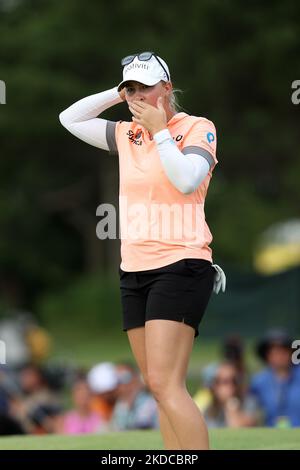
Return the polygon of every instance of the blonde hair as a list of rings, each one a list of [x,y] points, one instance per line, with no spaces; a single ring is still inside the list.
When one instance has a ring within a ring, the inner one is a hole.
[[[173,88],[171,93],[169,99],[170,108],[177,113],[177,112],[184,111],[188,112],[184,107],[179,104],[177,93],[183,93],[183,90],[182,90],[178,88]],[[165,83],[167,82],[161,81],[161,83]]]
[[[172,110],[176,112],[180,112],[182,110],[186,111],[179,103],[177,94],[179,93],[183,93],[183,90],[182,90],[178,88],[173,88],[169,98],[169,103]],[[162,81],[162,83],[166,83],[164,82]]]
[[[176,89],[173,89],[171,94],[170,97],[170,101],[169,99],[170,106],[174,111],[179,112],[179,111],[184,109],[179,103],[177,94],[179,93],[183,93],[184,92],[180,89],[174,88]]]

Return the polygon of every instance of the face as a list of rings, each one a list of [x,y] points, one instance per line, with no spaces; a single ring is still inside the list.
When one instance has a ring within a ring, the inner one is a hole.
[[[21,371],[20,378],[21,386],[24,392],[27,393],[32,393],[37,390],[42,386],[42,378],[38,370],[33,367],[27,367]]]
[[[131,368],[126,365],[121,364],[117,366],[118,374],[119,374],[120,382],[118,386],[118,394],[119,398],[121,398],[125,397],[133,391],[138,389],[141,385],[140,379],[138,374]]]
[[[291,364],[291,356],[290,349],[280,345],[273,345],[269,350],[267,354],[267,361],[270,366],[276,369],[282,369],[288,368]]]
[[[169,98],[172,91],[172,86],[171,82],[165,82],[161,81],[155,85],[151,86],[145,85],[139,82],[133,81],[127,81],[125,88],[125,96],[127,103],[137,100],[141,100],[148,104],[156,107],[157,103],[157,99],[161,96],[163,99],[164,106],[169,102]]]
[[[115,404],[117,397],[117,386],[116,389],[115,389],[111,391],[100,393],[98,394],[101,399],[112,405]]]
[[[77,407],[88,407],[91,399],[91,393],[87,383],[84,381],[78,381],[74,386],[72,391],[72,395],[74,403]]]
[[[230,398],[236,396],[237,390],[238,378],[236,369],[230,365],[224,365],[219,367],[213,386],[213,392],[220,402],[226,402]]]

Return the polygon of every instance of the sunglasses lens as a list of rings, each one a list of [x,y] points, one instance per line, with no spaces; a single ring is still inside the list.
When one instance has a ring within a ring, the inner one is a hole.
[[[124,66],[128,64],[134,59],[135,55],[131,55],[124,57],[121,61],[121,65]]]
[[[153,53],[151,52],[144,52],[140,54],[139,53],[138,59],[142,61],[144,61],[148,60],[152,57]]]

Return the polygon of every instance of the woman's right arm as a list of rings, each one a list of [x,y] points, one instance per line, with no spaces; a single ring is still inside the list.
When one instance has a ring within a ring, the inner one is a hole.
[[[114,88],[86,97],[76,102],[59,114],[59,119],[62,125],[74,135],[90,145],[106,150],[111,150],[107,137],[107,133],[109,126],[116,123],[96,117],[108,108],[118,103],[120,103],[125,100],[123,92],[120,95],[115,86]]]

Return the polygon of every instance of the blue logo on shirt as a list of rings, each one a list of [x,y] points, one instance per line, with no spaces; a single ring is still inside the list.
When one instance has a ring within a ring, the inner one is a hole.
[[[215,137],[213,133],[212,132],[208,132],[207,135],[207,139],[209,143],[213,142],[215,139]]]

